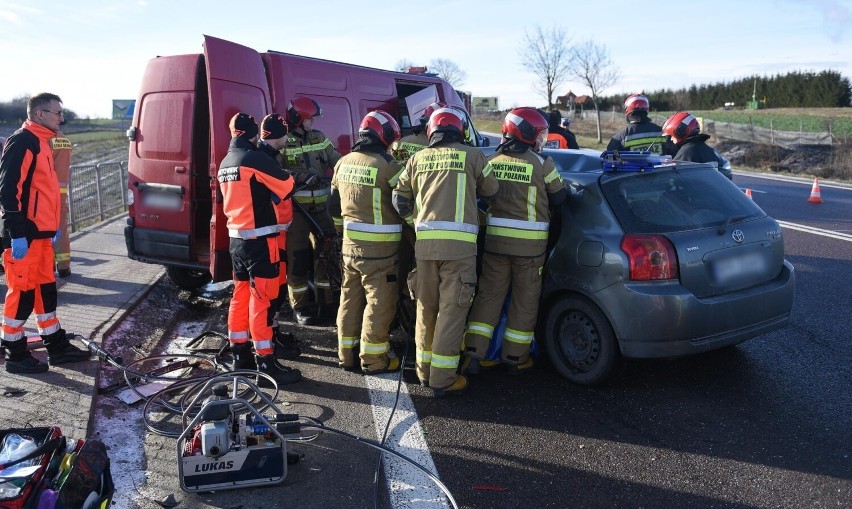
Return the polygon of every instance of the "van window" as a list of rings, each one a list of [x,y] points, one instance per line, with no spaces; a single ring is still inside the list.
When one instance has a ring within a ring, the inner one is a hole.
[[[193,92],[188,91],[147,94],[143,99],[140,110],[139,123],[142,129],[135,145],[138,157],[144,160],[188,160],[190,156],[188,152],[190,145],[191,129],[186,129],[186,125],[191,125],[193,102]],[[146,129],[157,129],[157,133],[146,136]]]

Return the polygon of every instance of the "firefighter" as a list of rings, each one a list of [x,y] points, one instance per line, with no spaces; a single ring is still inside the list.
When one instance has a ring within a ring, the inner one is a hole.
[[[217,177],[223,198],[223,210],[227,218],[227,226],[230,239],[229,251],[232,259],[234,288],[228,314],[228,337],[234,356],[234,369],[256,369],[271,376],[279,384],[289,384],[301,380],[301,372],[281,365],[274,357],[271,302],[278,296],[279,258],[278,242],[279,228],[272,200],[285,198],[293,189],[293,181],[272,158],[256,148],[258,127],[253,117],[245,113],[237,113],[230,121],[232,139],[226,156],[220,165]],[[256,354],[252,358],[252,345]]]
[[[272,194],[275,205],[275,209],[279,231],[277,241],[279,252],[279,274],[278,281],[279,285],[278,296],[270,302],[272,317],[272,327],[275,353],[277,357],[290,360],[300,357],[301,350],[292,334],[284,333],[280,330],[280,313],[287,296],[287,256],[286,251],[287,231],[292,221],[292,200],[288,197],[280,199]],[[272,158],[276,158],[285,145],[289,127],[281,114],[274,113],[265,116],[261,123],[258,148]],[[307,182],[311,182],[315,177],[305,173],[300,173],[300,177],[307,178]],[[294,179],[294,185],[305,184],[306,180],[300,181]]]
[[[310,188],[297,191],[293,197],[320,227],[326,239],[332,242],[336,235],[335,229],[327,210],[327,202],[330,192],[327,182],[331,171],[341,156],[322,132],[313,129],[314,119],[322,115],[321,106],[315,101],[307,97],[295,97],[288,103],[287,120],[290,130],[283,153],[279,157],[282,167],[293,172],[303,172],[317,177],[317,183]],[[318,237],[311,232],[308,221],[297,212],[288,231],[287,270],[289,297],[297,322],[303,326],[315,323],[315,310],[311,304],[309,280],[312,266],[312,250],[320,249]],[[321,314],[326,317],[332,316],[335,306],[333,292],[324,267],[319,262],[313,262],[313,281]]]
[[[550,220],[550,207],[560,205],[567,198],[568,192],[553,160],[538,153],[548,138],[548,123],[535,108],[522,107],[510,110],[502,125],[503,141],[486,166],[499,182],[499,192],[489,208],[482,264],[481,283],[469,316],[465,338],[465,359],[462,372],[473,376],[483,369],[497,366],[499,362],[484,360],[508,292],[511,288],[511,294],[506,327],[502,339],[501,356],[510,373],[521,373],[533,367],[533,359],[529,356],[537,316]]]
[[[477,278],[476,265],[478,222],[477,195],[485,201],[496,195],[498,190],[497,180],[487,167],[482,150],[462,144],[467,130],[465,116],[451,108],[440,108],[432,113],[427,125],[429,146],[409,159],[393,193],[394,206],[405,220],[414,225],[416,236],[415,255],[417,267],[409,276],[409,287],[416,301],[416,370],[422,384],[431,386],[436,397],[463,393],[467,387],[467,378],[457,373],[466,317],[474,296]]]
[[[367,114],[360,124],[358,140],[351,152],[338,161],[331,184],[330,212],[335,220],[341,219],[343,227],[343,279],[337,322],[339,365],[348,372],[356,367],[355,350],[360,345],[360,366],[365,375],[399,371],[400,359],[391,355],[389,340],[391,324],[395,316],[398,297],[398,250],[402,235],[402,220],[392,205],[391,194],[402,170],[401,165],[388,154],[388,147],[400,137],[400,128],[391,115],[380,109]]]
[[[677,151],[672,159],[702,163],[716,163],[719,171],[728,178],[732,180],[732,174],[725,161],[713,148],[705,143],[711,136],[700,133],[700,125],[695,116],[688,112],[677,112],[668,118],[662,128],[664,134],[671,137],[671,141],[676,145]]]
[[[406,284],[407,276],[414,266],[414,254],[415,234],[413,228],[404,222],[399,252],[398,275],[399,285],[399,296],[401,300],[400,322],[404,329],[409,334],[413,333],[413,317],[415,313],[413,303]],[[415,153],[428,146],[428,137],[426,133],[426,127],[430,116],[435,110],[448,106],[443,102],[433,102],[424,109],[418,121],[418,125],[412,128],[414,133],[394,142],[391,146],[390,152],[393,157],[403,165]]]
[[[428,138],[426,132],[426,126],[429,118],[434,110],[448,106],[443,102],[435,102],[426,107],[422,113],[416,126],[412,126],[412,134],[404,137],[394,142],[391,146],[390,150],[392,157],[404,165],[413,154],[428,146]]]
[[[88,360],[91,352],[74,347],[68,339],[74,336],[63,329],[57,316],[57,289],[54,271],[54,256],[53,245],[60,237],[60,205],[61,195],[50,142],[64,122],[61,98],[55,94],[43,93],[30,98],[27,105],[27,119],[20,128],[7,139],[0,160],[0,206],[3,222],[3,263],[5,267],[7,288],[3,312],[2,340],[0,344],[5,352],[5,368],[8,373],[35,374],[46,372],[52,366]],[[28,350],[24,327],[27,320],[34,310],[36,314],[36,324],[48,353],[48,364],[36,359]]]
[[[624,106],[627,126],[615,134],[608,143],[606,150],[631,151],[641,151],[672,155],[676,152],[674,146],[665,139],[660,126],[650,120],[648,116],[650,105],[648,98],[641,94],[632,94],[625,99]]]

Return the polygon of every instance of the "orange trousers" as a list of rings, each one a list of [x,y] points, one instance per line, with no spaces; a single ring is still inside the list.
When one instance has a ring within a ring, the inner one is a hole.
[[[14,260],[11,248],[4,249],[3,260],[6,273],[7,291],[5,299],[3,314],[2,338],[4,342],[12,342],[24,339],[24,326],[30,315],[35,311],[38,330],[41,335],[48,335],[59,330],[60,326],[56,313],[57,303],[57,290],[54,269],[54,253],[51,239],[35,239],[30,242],[28,253],[20,260]]]
[[[272,311],[270,303],[279,296],[279,250],[277,237],[265,237],[256,239],[247,239],[231,238],[229,249],[232,258],[234,289],[228,312],[228,327],[229,341],[233,344],[241,344],[253,340],[255,351],[258,355],[271,355],[273,351]]]

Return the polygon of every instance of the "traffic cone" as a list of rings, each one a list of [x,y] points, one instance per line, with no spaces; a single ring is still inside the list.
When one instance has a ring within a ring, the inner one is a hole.
[[[751,188],[746,188],[745,192],[745,196],[753,200]]]
[[[822,203],[822,201],[819,187],[818,178],[815,178],[810,195],[807,201],[811,203]]]

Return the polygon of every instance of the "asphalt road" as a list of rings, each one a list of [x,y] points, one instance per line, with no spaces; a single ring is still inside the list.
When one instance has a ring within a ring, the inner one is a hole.
[[[578,387],[564,380],[543,360],[531,374],[516,379],[494,373],[477,376],[465,397],[435,401],[409,369],[404,373],[413,413],[405,413],[404,426],[396,422],[390,432],[416,424],[439,476],[462,508],[554,507],[848,507],[852,502],[852,336],[852,241],[801,231],[796,224],[852,235],[852,191],[822,186],[823,204],[807,203],[811,182],[783,182],[739,175],[733,181],[752,190],[756,203],[783,223],[787,257],[797,269],[797,293],[791,326],[728,349],[683,359],[626,362],[612,382],[597,388]],[[159,507],[154,502],[172,493],[184,507],[374,507],[373,474],[377,455],[370,448],[328,433],[310,445],[296,445],[291,449],[306,454],[302,462],[292,466],[283,486],[206,494],[186,494],[179,491],[173,439],[146,434],[138,421],[138,409],[130,411],[107,395],[99,404],[96,430],[111,428],[120,414],[131,438],[119,439],[126,449],[144,444],[146,459],[137,467],[127,459],[128,473],[115,476],[129,496],[115,507]],[[306,350],[298,365],[307,379],[285,395],[289,408],[363,437],[375,439],[383,430],[395,387],[391,374],[368,392],[365,377],[337,370],[333,327],[296,328]],[[224,330],[225,291],[198,298],[178,293],[164,281],[111,340],[116,344],[173,347],[205,329]],[[416,487],[389,498],[381,485],[378,507],[441,507]],[[374,393],[383,391],[388,399],[377,406]],[[419,449],[403,444],[400,449],[413,456]],[[398,335],[396,345],[401,354],[405,343]],[[121,457],[121,445],[114,443],[115,457]],[[135,326],[153,321],[157,327]]]

